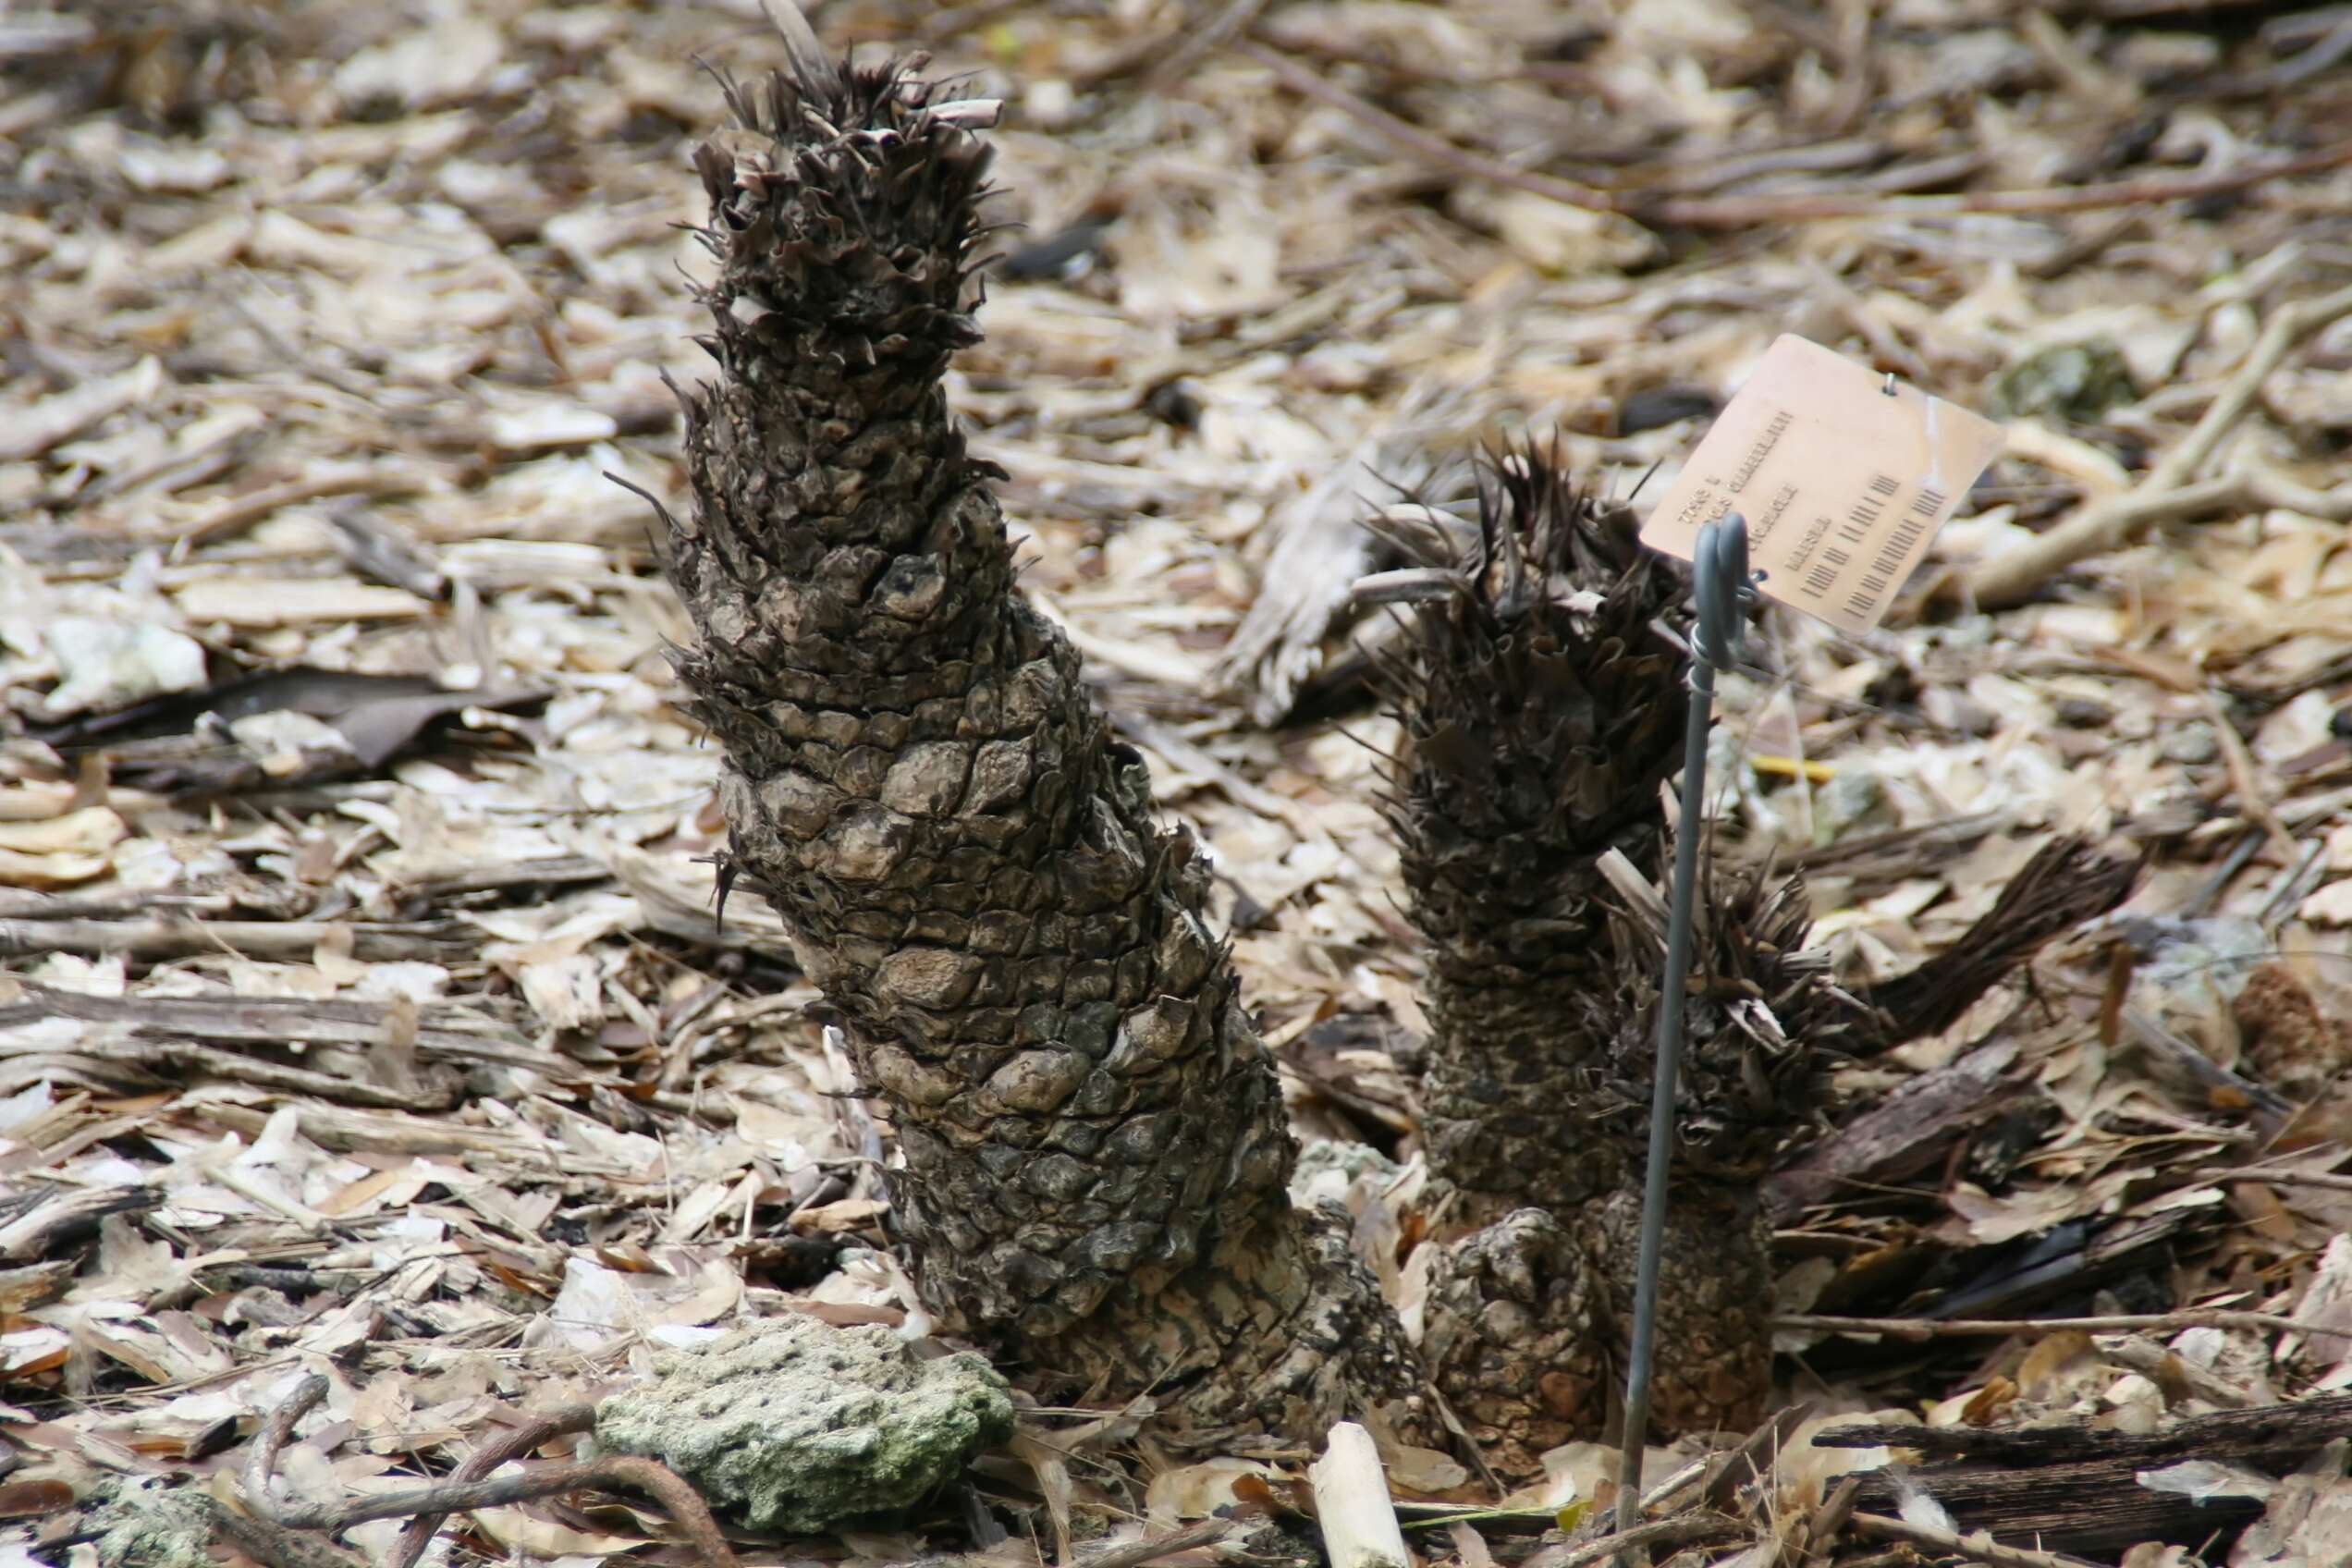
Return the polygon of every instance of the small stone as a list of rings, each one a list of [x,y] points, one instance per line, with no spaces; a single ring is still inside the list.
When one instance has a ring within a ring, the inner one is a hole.
[[[2104,727],[2113,722],[2116,716],[2113,707],[2096,699],[2076,695],[2061,695],[2053,705],[2053,716],[2059,724],[2073,729],[2092,729]]]
[[[606,1400],[597,1411],[596,1440],[608,1451],[656,1459],[670,1467],[720,1511],[752,1529],[798,1535],[824,1531],[840,1521],[888,1514],[916,1506],[954,1477],[975,1452],[1010,1435],[1014,1415],[1007,1383],[983,1358],[968,1353],[922,1361],[885,1328],[837,1329],[808,1317],[791,1315],[758,1323],[699,1348],[656,1357],[655,1381]]]

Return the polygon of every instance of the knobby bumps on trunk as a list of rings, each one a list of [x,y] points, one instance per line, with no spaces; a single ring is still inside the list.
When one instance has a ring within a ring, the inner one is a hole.
[[[1189,837],[1157,826],[1140,756],[1109,738],[1066,640],[1021,598],[988,467],[967,455],[940,386],[950,355],[980,337],[972,311],[993,105],[952,99],[913,75],[920,60],[862,68],[828,62],[791,17],[792,67],[727,92],[738,125],[697,152],[718,276],[701,291],[717,376],[685,398],[692,508],[668,522],[668,568],[698,632],[678,661],[696,715],[721,741],[732,860],[785,918],[808,974],[843,1014],[864,1085],[887,1102],[905,1158],[891,1191],[929,1302],[999,1350],[1040,1389],[1104,1400],[1153,1391],[1175,1429],[1208,1442],[1240,1430],[1309,1437],[1348,1415],[1426,1441],[1414,1361],[1394,1317],[1331,1227],[1291,1208],[1285,1190],[1294,1156],[1272,1067],[1239,1000],[1229,956],[1201,920],[1206,880]]]

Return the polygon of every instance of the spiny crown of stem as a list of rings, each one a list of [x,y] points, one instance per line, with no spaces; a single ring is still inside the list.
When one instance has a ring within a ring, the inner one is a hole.
[[[999,105],[916,76],[928,58],[917,53],[874,65],[827,59],[796,15],[785,31],[792,63],[745,84],[716,72],[736,124],[696,148],[693,160],[711,202],[710,219],[696,232],[721,266],[718,280],[697,293],[717,326],[713,351],[732,367],[746,349],[825,353],[851,375],[886,362],[899,375],[934,375],[954,351],[981,338],[966,294],[990,228],[980,220],[993,150],[973,131],[994,124]]]
[[[1557,455],[1532,445],[1493,452],[1479,466],[1476,530],[1466,536],[1392,536],[1410,557],[1450,572],[1452,591],[1414,609],[1403,652],[1386,660],[1383,685],[1404,729],[1405,756],[1390,774],[1386,807],[1402,841],[1417,920],[1452,926],[1463,900],[1500,916],[1557,899],[1562,856],[1581,861],[1608,848],[1623,831],[1656,813],[1649,792],[1675,762],[1687,700],[1671,644],[1652,626],[1679,619],[1683,588],[1669,566],[1640,549],[1624,508],[1601,503],[1569,477]]]

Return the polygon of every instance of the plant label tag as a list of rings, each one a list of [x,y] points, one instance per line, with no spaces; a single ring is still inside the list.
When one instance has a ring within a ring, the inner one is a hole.
[[[1746,520],[1752,567],[1765,573],[1757,587],[1772,598],[1857,636],[1874,628],[1942,524],[2003,445],[2000,427],[1969,410],[1874,374],[1861,364],[1795,335],[1782,335],[1719,416],[1641,531],[1644,545],[1686,560],[1692,558],[1701,526],[1736,509]]]

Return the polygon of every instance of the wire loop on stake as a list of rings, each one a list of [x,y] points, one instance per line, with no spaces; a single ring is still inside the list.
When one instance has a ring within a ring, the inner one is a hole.
[[[1696,622],[1691,639],[1690,701],[1672,887],[1640,1231],[1615,1525],[1620,1532],[1639,1524],[1640,1476],[1648,1428],[1652,1357],[1678,1074],[1684,1033],[1697,855],[1715,673],[1733,667],[1744,649],[1746,612],[1754,598],[1746,520],[1735,511],[1702,527],[1693,558]]]
[[[1755,596],[1749,575],[1748,542],[1745,520],[1736,511],[1702,528],[1693,564],[1697,621],[1693,640],[1695,677],[1701,668],[1707,669],[1709,690],[1714,671],[1732,668],[1744,653],[1746,612]]]

